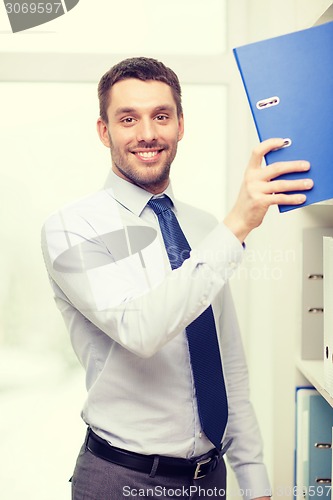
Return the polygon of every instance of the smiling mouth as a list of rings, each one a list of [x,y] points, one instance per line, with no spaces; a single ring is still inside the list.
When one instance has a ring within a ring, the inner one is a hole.
[[[150,162],[148,161],[153,161],[158,158],[163,149],[157,149],[159,150],[153,149],[155,150],[145,150],[133,151],[132,153],[138,158],[143,161]]]
[[[152,158],[158,155],[159,151],[147,151],[143,152],[138,152],[136,153],[139,157],[144,158]]]

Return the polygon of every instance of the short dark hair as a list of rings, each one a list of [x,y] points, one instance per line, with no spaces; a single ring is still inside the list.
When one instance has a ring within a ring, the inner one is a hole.
[[[108,124],[107,108],[108,110],[110,95],[110,89],[116,82],[127,79],[132,78],[138,79],[144,81],[153,80],[163,82],[170,86],[176,103],[178,116],[182,115],[181,91],[181,87],[177,76],[174,71],[167,67],[161,62],[155,59],[143,57],[135,57],[126,59],[113,66],[110,70],[103,75],[98,85],[98,94],[101,119]]]

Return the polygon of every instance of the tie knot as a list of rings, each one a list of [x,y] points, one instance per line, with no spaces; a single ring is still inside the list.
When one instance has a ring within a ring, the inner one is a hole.
[[[172,206],[172,202],[170,198],[164,195],[164,196],[158,198],[150,199],[148,203],[148,205],[157,215],[165,211],[169,210]]]

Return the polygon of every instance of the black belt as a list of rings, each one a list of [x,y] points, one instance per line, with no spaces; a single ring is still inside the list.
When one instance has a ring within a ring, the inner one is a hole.
[[[86,448],[92,453],[98,457],[121,466],[149,474],[157,475],[176,476],[188,476],[195,479],[199,479],[204,477],[215,469],[222,456],[223,452],[219,452],[215,449],[200,457],[193,459],[187,459],[168,457],[156,455],[144,455],[128,451],[111,446],[108,442],[98,436],[90,429],[88,429],[86,441]]]

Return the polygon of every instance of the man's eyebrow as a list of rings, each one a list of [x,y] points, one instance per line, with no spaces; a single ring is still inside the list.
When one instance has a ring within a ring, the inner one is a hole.
[[[171,112],[175,111],[175,108],[173,106],[166,104],[167,105],[162,105],[158,106],[153,110],[155,111],[166,111]]]
[[[120,107],[122,108],[118,108],[115,113],[118,116],[124,114],[130,114],[135,112],[136,110],[134,108],[126,107]]]
[[[115,115],[117,116],[127,114],[133,114],[138,112],[137,109],[130,107],[120,107],[115,111]],[[172,106],[168,104],[163,104],[158,106],[153,109],[153,112],[174,112],[175,110],[176,109]]]

